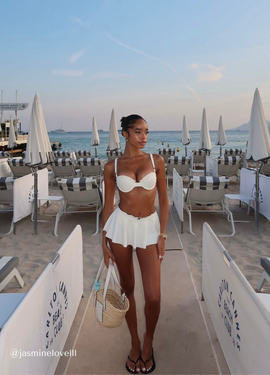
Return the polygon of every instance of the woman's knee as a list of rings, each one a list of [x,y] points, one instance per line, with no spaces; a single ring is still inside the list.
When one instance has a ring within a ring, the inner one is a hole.
[[[129,283],[125,283],[121,281],[121,285],[127,297],[128,297],[133,294],[134,294],[134,292],[135,284],[133,283],[127,282]]]
[[[152,309],[156,309],[160,308],[161,299],[160,294],[149,294],[151,295],[146,295],[145,300],[147,307],[151,308]]]

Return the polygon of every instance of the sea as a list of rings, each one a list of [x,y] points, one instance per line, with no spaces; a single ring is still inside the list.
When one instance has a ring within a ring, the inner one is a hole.
[[[185,156],[185,147],[181,142],[181,131],[150,131],[149,134],[147,143],[143,151],[150,153],[158,153],[159,148],[175,148],[176,155],[181,156]],[[95,146],[91,146],[91,132],[82,131],[84,132],[67,132],[63,133],[49,132],[48,134],[51,142],[60,142],[62,145],[61,151],[90,150],[92,155],[95,156]],[[248,131],[244,131],[226,130],[227,144],[222,147],[222,154],[224,154],[224,150],[230,148],[242,149],[242,151],[246,151],[248,136]],[[107,159],[106,151],[108,142],[109,131],[99,131],[100,145],[96,147],[98,157],[102,159]],[[200,131],[189,131],[191,142],[187,147],[187,150],[191,150],[198,149],[200,137]],[[212,145],[211,154],[212,157],[217,158],[220,154],[220,146],[216,146],[217,131],[210,131],[210,136]],[[125,140],[119,131],[119,136],[121,144],[121,150],[124,152]]]

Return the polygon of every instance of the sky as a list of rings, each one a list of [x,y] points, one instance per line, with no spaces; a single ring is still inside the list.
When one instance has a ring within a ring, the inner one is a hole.
[[[77,0],[1,0],[1,30],[0,89],[3,93],[3,103],[11,103],[16,101],[30,104],[27,109],[19,112],[23,131],[28,130],[34,96],[38,91],[48,131],[62,127],[68,131],[91,131],[93,117],[95,117],[98,129],[108,130],[113,107],[119,127],[121,117],[135,112],[147,120],[150,130],[181,130],[185,114],[189,130],[200,130],[203,111],[205,107],[210,130],[217,130],[220,116],[222,117],[225,130],[235,128],[249,121],[254,92],[259,89],[266,119],[270,120],[270,0]],[[6,119],[15,114],[7,111],[3,113]]]

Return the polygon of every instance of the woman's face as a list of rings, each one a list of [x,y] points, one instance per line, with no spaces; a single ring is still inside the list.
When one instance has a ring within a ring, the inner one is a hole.
[[[128,129],[127,135],[127,139],[132,145],[141,149],[145,147],[148,137],[148,127],[147,123],[143,120],[139,119],[133,124],[131,128]]]

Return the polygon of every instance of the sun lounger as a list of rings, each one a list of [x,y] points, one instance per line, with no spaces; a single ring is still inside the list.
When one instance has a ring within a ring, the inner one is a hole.
[[[93,177],[98,178],[102,180],[103,171],[102,169],[101,160],[98,158],[80,158],[77,160],[79,168],[81,172],[81,176],[84,177]],[[102,182],[103,181],[100,181],[100,187]]]
[[[24,159],[8,159],[7,161],[10,168],[12,172],[14,177],[21,177],[32,173],[32,168],[27,165],[25,165],[25,163]]]
[[[80,158],[91,158],[91,151],[89,150],[75,150],[75,152],[74,152],[76,160],[78,160]]]
[[[107,155],[108,161],[113,160],[119,157],[123,154],[121,150],[116,150],[112,151],[107,151]]]
[[[0,211],[5,212],[13,212],[13,186],[15,179],[14,177],[0,177],[0,205],[7,206],[9,207],[0,210]],[[13,222],[13,218],[12,220],[10,230],[8,233],[12,232],[14,227]]]
[[[218,175],[221,176],[225,176],[229,177],[234,176],[238,176],[238,173],[237,173],[240,167],[240,162],[241,158],[238,156],[224,156],[226,157],[219,158],[217,159],[218,167]]]
[[[193,166],[194,168],[194,164],[200,163],[204,163],[205,161],[205,157],[210,155],[210,150],[206,150],[200,149],[198,150],[192,150],[193,156]]]
[[[267,161],[263,163],[262,164],[260,173],[265,175],[268,176],[270,175],[270,159],[267,159]]]
[[[226,214],[226,216],[230,218],[231,228],[232,226],[232,233],[228,236],[233,236],[235,233],[235,229],[234,225],[233,216],[230,210],[225,206],[224,199],[225,193],[229,183],[229,179],[225,177],[199,176],[194,176],[190,178],[188,189],[184,189],[184,207],[189,216],[189,223],[190,233],[194,235],[196,234],[192,231],[192,213],[199,212],[215,213],[219,213]],[[215,206],[219,206],[219,209],[212,210],[208,209],[196,209],[195,206],[204,207]]]
[[[5,151],[0,151],[0,158],[10,158],[10,156],[9,152]]]
[[[224,154],[224,156],[240,156],[241,158],[242,153],[242,149],[225,149]]]
[[[14,257],[2,256],[4,257],[0,257],[0,293],[4,288],[13,278],[14,276],[21,288],[23,288],[24,284],[24,282],[17,269],[17,267],[19,263],[19,259],[18,257]]]
[[[175,148],[161,148],[158,150],[159,156],[160,154],[163,158],[166,165],[168,161],[168,159],[170,156],[174,156],[175,154]]]
[[[79,213],[92,212],[96,213],[96,230],[94,234],[95,236],[99,231],[99,216],[103,208],[101,191],[96,183],[96,179],[83,177],[79,178],[61,179],[56,180],[64,198],[64,206],[63,210],[58,213],[56,217],[55,229],[54,234],[57,236],[58,223],[63,213]],[[73,206],[77,208],[76,210],[68,210],[69,206]]]
[[[263,287],[263,286],[266,280],[270,285],[270,258],[261,258],[261,266],[262,266],[264,270],[261,276],[257,286],[257,291],[260,292]]]
[[[168,158],[168,160],[166,173],[167,183],[167,187],[169,187],[169,178],[173,178],[173,169],[175,169],[178,173],[178,174],[182,176],[186,176],[189,175],[190,166],[191,158],[181,157],[176,156],[172,156]]]
[[[54,179],[59,178],[75,177],[79,177],[80,175],[80,170],[76,170],[73,161],[69,158],[64,158],[66,159],[60,158],[56,158],[52,164],[53,176]]]
[[[71,153],[68,151],[57,151],[53,152],[53,154],[54,158],[59,159],[59,158],[64,159],[71,158]]]

